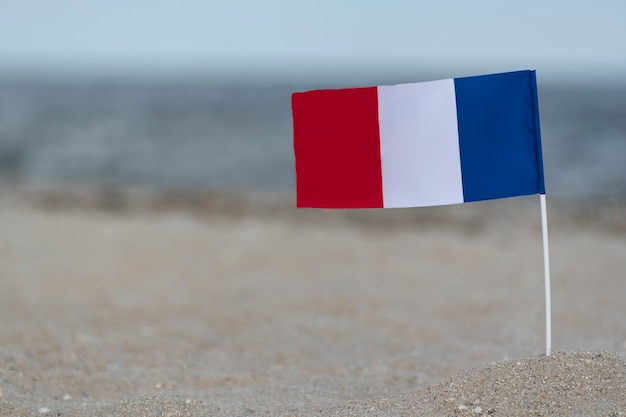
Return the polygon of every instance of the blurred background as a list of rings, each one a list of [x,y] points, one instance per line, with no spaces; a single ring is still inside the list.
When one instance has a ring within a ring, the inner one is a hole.
[[[495,2],[489,1],[392,1],[343,0],[197,1],[134,0],[130,2],[91,0],[61,0],[53,2],[0,0],[0,185],[6,187],[45,184],[55,186],[141,187],[156,190],[269,192],[294,196],[294,177],[290,93],[316,88],[360,86],[422,81],[523,69],[537,69],[547,191],[554,198],[579,201],[622,199],[626,194],[626,56],[624,52],[626,3],[620,0]]]

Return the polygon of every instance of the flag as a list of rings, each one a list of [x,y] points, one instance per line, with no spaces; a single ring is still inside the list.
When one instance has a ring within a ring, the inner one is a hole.
[[[300,92],[292,94],[292,105],[296,170],[297,206],[312,208],[381,208],[434,206],[545,193],[535,71],[526,70],[505,73],[385,86]]]

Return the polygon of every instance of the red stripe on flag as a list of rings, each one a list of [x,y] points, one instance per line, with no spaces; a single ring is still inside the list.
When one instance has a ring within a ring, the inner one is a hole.
[[[383,200],[378,117],[377,87],[335,90],[321,90],[292,94],[292,106],[294,126],[294,145],[296,164],[297,207],[336,208],[383,208]]]

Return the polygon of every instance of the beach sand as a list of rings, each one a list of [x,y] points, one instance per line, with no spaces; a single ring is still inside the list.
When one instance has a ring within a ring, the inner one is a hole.
[[[626,210],[623,205],[584,207],[549,204],[552,267],[553,355],[545,358],[543,266],[539,212],[537,196],[449,207],[376,211],[297,211],[285,199],[214,195],[155,194],[114,190],[94,192],[11,190],[0,195],[0,416],[362,416],[475,415],[506,416],[626,416]]]

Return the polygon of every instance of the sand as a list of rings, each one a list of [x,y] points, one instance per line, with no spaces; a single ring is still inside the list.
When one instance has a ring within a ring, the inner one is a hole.
[[[135,191],[55,192],[9,190],[0,195],[0,416],[293,416],[410,416],[414,415],[577,416],[626,416],[626,210],[622,204],[588,207],[549,204],[553,282],[553,356],[544,357],[544,288],[538,201],[524,198],[433,209],[358,212],[296,211],[283,199],[216,195],[152,194]]]

